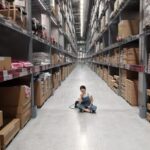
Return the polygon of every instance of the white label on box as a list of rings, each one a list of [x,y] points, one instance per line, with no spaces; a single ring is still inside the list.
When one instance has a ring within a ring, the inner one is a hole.
[[[15,0],[14,4],[18,6],[25,7],[25,0]]]

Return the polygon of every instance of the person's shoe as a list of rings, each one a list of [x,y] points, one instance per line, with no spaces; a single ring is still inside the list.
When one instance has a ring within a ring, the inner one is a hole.
[[[93,109],[92,113],[96,114],[96,111],[94,110]]]

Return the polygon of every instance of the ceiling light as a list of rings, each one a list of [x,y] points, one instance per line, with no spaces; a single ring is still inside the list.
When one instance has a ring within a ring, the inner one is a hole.
[[[38,0],[41,5],[44,9],[45,11],[46,9],[46,8],[41,0]]]
[[[83,37],[84,27],[84,0],[80,0],[80,20],[81,32],[80,30],[81,34],[80,32],[81,36],[82,37]]]

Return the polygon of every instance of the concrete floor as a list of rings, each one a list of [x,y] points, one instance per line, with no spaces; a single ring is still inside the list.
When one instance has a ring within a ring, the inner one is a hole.
[[[120,97],[115,94],[99,77],[86,66],[78,66],[71,74],[62,84],[55,93],[38,112],[38,117],[30,121],[27,125],[19,134],[9,146],[7,150],[150,150],[150,123],[138,117],[138,109],[130,106]],[[95,103],[98,107],[97,114],[80,113],[76,110],[69,109],[68,107],[76,100],[79,95],[79,86],[84,83],[87,87],[89,92],[93,95],[95,99]]]

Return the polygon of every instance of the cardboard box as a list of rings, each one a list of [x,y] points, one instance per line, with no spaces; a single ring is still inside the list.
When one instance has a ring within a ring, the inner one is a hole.
[[[31,96],[28,97],[26,93],[26,86],[14,86],[12,87],[0,87],[0,95],[1,97],[0,106],[8,106],[6,107],[10,106],[12,107],[15,106],[23,106],[29,102],[31,101]],[[8,93],[9,90],[9,95]]]
[[[0,70],[11,70],[11,57],[0,57]]]
[[[11,117],[12,118],[16,117],[16,115],[22,114],[26,112],[27,110],[31,109],[31,102],[28,103],[23,106],[11,106],[13,107],[7,106],[3,106],[1,107],[0,105],[0,109],[2,109],[4,113],[5,118],[6,117]]]
[[[147,103],[147,108],[150,112],[150,103]]]
[[[18,119],[14,119],[9,123],[1,130],[0,131],[0,139],[2,146],[2,148],[5,148],[11,141],[20,130],[20,120]]]
[[[15,115],[17,116],[15,117],[20,119],[20,126],[22,129],[31,118],[32,112],[30,107],[27,111],[21,114]]]
[[[150,96],[150,89],[147,89],[147,96]]]
[[[3,125],[3,113],[4,112],[0,111],[0,129]]]
[[[139,34],[139,20],[124,20],[120,21],[120,22],[118,26],[118,34],[119,38],[124,39],[130,36]]]
[[[137,106],[138,104],[138,81],[134,80],[136,81],[134,81],[127,79],[126,80],[126,100],[133,106]]]
[[[37,80],[34,84],[34,90],[35,100],[35,104],[38,106],[36,107],[40,107],[44,104],[45,100],[44,89],[43,90],[44,86],[44,83],[43,85],[42,81]]]

